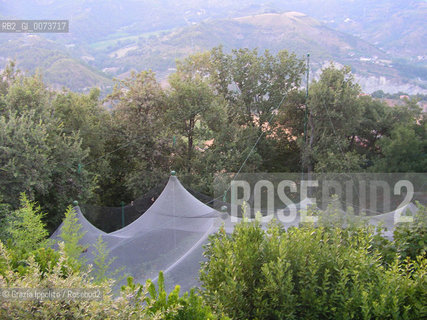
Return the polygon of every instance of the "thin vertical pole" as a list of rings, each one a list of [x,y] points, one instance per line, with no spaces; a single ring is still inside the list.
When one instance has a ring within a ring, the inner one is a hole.
[[[121,209],[122,215],[122,229],[125,225],[125,221],[124,210],[124,201],[121,201],[121,207],[122,211]]]
[[[308,102],[309,84],[309,70],[310,54],[307,54],[307,71],[306,90],[306,104],[304,122],[304,137],[305,145],[307,142],[307,131],[308,113]]]
[[[306,162],[307,152],[307,141],[308,143],[307,134],[308,113],[308,103],[309,83],[309,66],[310,68],[309,61],[310,55],[308,52],[307,56],[307,60],[306,65],[307,69],[306,88],[306,101],[305,105],[304,124],[304,153],[302,169],[301,176],[301,180],[305,179],[304,178],[304,166]],[[308,172],[308,168],[307,166],[307,170]]]

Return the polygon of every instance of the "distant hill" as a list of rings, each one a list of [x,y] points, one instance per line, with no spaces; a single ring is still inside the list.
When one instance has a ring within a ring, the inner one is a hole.
[[[141,70],[150,68],[157,71],[162,78],[173,68],[175,59],[184,57],[193,52],[207,50],[222,44],[226,50],[245,47],[263,50],[268,49],[274,53],[282,49],[294,52],[301,57],[305,57],[306,53],[310,53],[312,58],[312,68],[316,71],[327,62],[333,60],[341,64],[350,65],[357,74],[359,80],[366,91],[374,91],[379,89],[388,90],[392,92],[402,89],[412,93],[427,90],[423,87],[427,81],[427,69],[419,68],[412,69],[403,62],[392,61],[386,53],[375,46],[361,39],[332,29],[315,19],[304,14],[296,12],[289,12],[281,14],[271,13],[219,20],[212,20],[193,24],[189,26],[155,34],[141,35],[132,39],[128,37],[122,39],[122,45],[118,45],[117,40],[101,51],[108,50],[108,56],[104,55],[102,64],[116,76],[127,72],[131,69]],[[96,50],[96,43],[93,47],[93,56],[97,56]]]
[[[427,52],[426,32],[427,28],[427,0],[262,0],[219,0],[213,1],[197,0],[44,0],[0,0],[0,15],[24,19],[70,19],[70,36],[65,39],[76,43],[98,41],[119,32],[137,34],[180,27],[193,22],[200,22],[209,19],[227,19],[247,15],[292,11],[302,12],[325,23],[331,28],[357,36],[391,52],[399,57],[423,55]]]
[[[215,1],[191,0],[71,0],[0,0],[0,14],[5,16],[25,19],[71,19],[71,40],[79,42],[88,42],[101,39],[119,31],[134,34],[180,27],[192,22],[200,22],[207,19],[231,18],[246,15],[290,11],[299,11],[326,23],[332,28],[357,36],[372,43],[376,42],[379,46],[398,54],[423,55],[427,50],[425,38],[427,23],[427,2],[423,0],[268,0],[219,0]]]
[[[393,56],[398,57],[418,60],[418,56],[424,56],[424,61],[427,65],[427,0],[379,0],[373,1],[359,0],[351,2],[342,1],[342,6],[328,12],[324,12],[321,16],[310,10],[310,14],[319,19],[324,20],[327,25],[337,30],[352,34],[370,42],[387,51]]]
[[[59,89],[63,87],[66,87],[76,91],[84,91],[94,87],[98,87],[105,91],[112,87],[112,80],[93,67],[86,64],[82,61],[74,58],[60,45],[36,35],[21,35],[15,39],[3,42],[0,46],[0,69],[6,64],[8,59],[12,59],[16,61],[18,68],[27,72],[33,73],[38,69],[42,74],[47,83],[53,88]]]
[[[245,47],[251,48],[268,49],[273,52],[283,49],[294,52],[300,56],[305,56],[309,51],[318,63],[324,60],[340,59],[340,62],[350,61],[367,56],[387,57],[384,52],[364,41],[346,34],[335,31],[327,27],[316,20],[301,13],[293,12],[279,14],[263,14],[230,19],[208,21],[146,37],[142,36],[129,42],[124,46],[111,45],[109,53],[110,60],[103,63],[115,64],[122,72],[132,67],[139,69],[152,68],[159,71],[163,71],[174,66],[174,59],[184,57],[192,52],[208,50],[222,44],[226,50]],[[126,53],[122,54],[125,47],[129,48]]]
[[[77,90],[92,84],[110,86],[109,76],[123,76],[134,70],[153,69],[163,79],[174,67],[174,60],[196,51],[207,50],[222,43],[226,49],[245,47],[273,50],[285,49],[296,52],[301,57],[311,52],[314,71],[329,60],[351,65],[365,89],[371,91],[380,89],[391,92],[403,91],[426,93],[427,87],[427,18],[427,0],[217,0],[213,1],[197,0],[0,0],[0,17],[5,18],[28,19],[70,19],[70,34],[44,34],[38,36],[53,41],[39,48],[34,47],[35,59],[31,63],[31,55],[22,51],[22,44],[15,35],[0,34],[0,56],[4,58],[13,55],[28,69],[33,70],[38,62],[50,61],[40,66],[53,83],[66,84]],[[53,63],[53,57],[57,57],[58,62]],[[304,12],[304,16],[294,12]],[[34,41],[34,46],[41,44]]]

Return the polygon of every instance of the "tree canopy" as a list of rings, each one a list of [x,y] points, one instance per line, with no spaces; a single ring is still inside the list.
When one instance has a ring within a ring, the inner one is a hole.
[[[16,69],[12,61],[0,74],[0,195],[4,203],[17,209],[20,192],[25,192],[29,200],[36,200],[47,213],[45,218],[51,229],[58,224],[66,207],[75,199],[102,205],[119,206],[121,201],[129,202],[158,184],[173,169],[180,174],[183,182],[200,191],[210,193],[215,174],[222,172],[269,172],[332,171],[423,172],[427,169],[426,117],[418,106],[415,98],[406,100],[402,105],[390,107],[380,99],[364,95],[348,67],[341,68],[331,65],[322,70],[321,75],[310,83],[308,97],[302,88],[306,67],[303,60],[286,51],[260,53],[256,50],[242,49],[225,52],[221,46],[207,52],[195,54],[177,62],[177,69],[169,77],[166,85],[161,84],[152,71],[133,72],[128,79],[118,80],[112,93],[102,100],[96,87],[87,94],[49,90],[39,74],[28,76]],[[306,110],[308,115],[307,132],[304,136],[304,120]]]

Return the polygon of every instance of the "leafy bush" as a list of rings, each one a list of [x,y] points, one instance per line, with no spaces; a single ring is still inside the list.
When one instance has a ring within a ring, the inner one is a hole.
[[[2,232],[3,234],[4,224],[5,224],[3,220],[8,214],[11,210],[11,206],[3,202],[3,199],[1,193],[0,195],[0,239],[3,239]]]
[[[272,223],[266,231],[257,222],[251,223],[243,222],[236,226],[231,236],[223,230],[212,236],[205,252],[207,260],[202,266],[200,277],[204,288],[203,295],[206,301],[218,312],[223,312],[234,319],[393,319],[401,318],[420,319],[425,315],[427,259],[420,257],[415,261],[408,260],[401,264],[396,257],[390,266],[383,264],[381,254],[371,247],[375,236],[371,229],[363,227],[345,229],[332,226],[328,228],[308,226],[285,231],[276,223]]]
[[[2,222],[2,226],[0,234],[0,240],[6,244],[11,253],[11,264],[13,269],[22,273],[26,272],[26,268],[27,264],[26,260],[33,252],[38,258],[40,263],[44,266],[51,257],[45,256],[46,251],[43,251],[47,244],[47,232],[42,219],[44,215],[41,211],[40,207],[28,200],[25,194],[21,194],[20,201],[22,206],[18,209],[13,211],[5,212]],[[0,273],[3,271],[0,265]],[[53,254],[51,249],[50,253]]]
[[[83,289],[96,288],[100,288],[104,294],[105,304],[100,309],[101,303],[97,301],[75,300],[69,300],[65,299],[38,301],[36,300],[0,300],[0,319],[58,319],[62,318],[73,319],[91,318],[96,319],[108,318],[111,314],[112,307],[108,307],[107,302],[112,300],[107,286],[99,287],[92,284],[87,274],[75,272],[67,265],[67,256],[62,247],[60,249],[60,256],[57,262],[48,266],[48,273],[42,274],[39,266],[32,255],[27,259],[27,272],[23,274],[13,271],[10,258],[10,253],[0,241],[0,259],[7,268],[6,272],[0,275],[0,288],[35,288],[39,289],[48,288],[79,288]],[[67,276],[63,275],[65,270]]]
[[[65,212],[65,216],[59,236],[64,243],[64,250],[69,258],[69,262],[73,267],[76,270],[80,269],[85,262],[82,256],[82,252],[88,247],[79,244],[80,239],[86,234],[81,230],[82,227],[78,221],[77,214],[75,210],[70,205]]]
[[[85,300],[57,299],[40,301],[36,300],[12,300],[0,299],[0,319],[7,319],[139,319],[217,319],[208,306],[205,305],[201,297],[192,292],[179,297],[179,286],[168,295],[164,289],[163,274],[159,275],[159,285],[157,290],[152,281],[147,281],[146,285],[134,284],[132,279],[128,279],[128,285],[124,286],[118,299],[112,293],[113,280],[109,280],[96,284],[90,276],[90,267],[87,271],[75,270],[69,265],[67,253],[64,249],[64,244],[60,243],[58,260],[54,263],[47,263],[47,271],[43,274],[33,255],[27,259],[28,272],[21,274],[14,271],[11,265],[10,253],[0,241],[0,263],[3,267],[4,272],[0,275],[0,288],[63,288],[98,289],[102,294],[102,300]]]
[[[158,278],[158,286],[157,290],[154,284],[151,280],[147,281],[145,286],[134,284],[132,278],[128,278],[128,286],[122,288],[122,292],[127,292],[130,288],[132,292],[137,292],[138,303],[134,306],[139,309],[144,308],[147,315],[155,318],[161,315],[163,320],[176,320],[217,319],[208,306],[204,304],[203,299],[195,293],[194,289],[180,297],[180,287],[176,286],[174,290],[168,294],[165,290],[164,283],[164,277],[161,271]]]
[[[96,243],[93,245],[94,249],[93,253],[94,257],[93,261],[94,265],[93,274],[95,283],[101,283],[107,281],[111,278],[116,279],[116,282],[120,282],[124,276],[119,276],[119,273],[124,270],[121,268],[111,271],[111,267],[112,263],[116,260],[116,257],[112,258],[109,258],[109,254],[110,252],[107,247],[106,243],[102,240],[102,236],[99,236]]]
[[[60,256],[60,252],[57,251],[49,247],[41,247],[33,252],[35,264],[36,262],[38,266],[42,276],[49,272],[50,268],[54,265],[58,263]]]
[[[316,224],[310,223],[302,223],[300,224],[313,227],[318,226],[324,227],[327,230],[335,228],[346,228],[347,231],[357,232],[358,230],[363,229],[371,235],[371,247],[369,252],[374,252],[376,249],[380,254],[382,259],[381,260],[384,265],[388,265],[392,264],[397,256],[397,251],[394,243],[382,235],[385,230],[382,225],[376,226],[370,225],[363,212],[361,216],[355,216],[353,207],[348,207],[345,211],[341,210],[337,195],[333,195],[330,202],[325,210],[321,210],[315,206],[309,206],[305,213],[309,216],[316,216],[318,219]]]
[[[7,241],[14,250],[29,252],[42,246],[46,243],[46,239],[48,234],[42,221],[44,215],[41,211],[40,207],[29,201],[25,194],[21,194],[20,203],[21,201],[21,207],[5,217],[4,222],[3,241]]]
[[[422,255],[427,256],[427,207],[417,203],[418,210],[414,217],[413,222],[409,223],[404,223],[399,225],[395,228],[394,235],[394,241],[397,249],[402,258],[410,257],[411,259],[415,259],[417,256]]]

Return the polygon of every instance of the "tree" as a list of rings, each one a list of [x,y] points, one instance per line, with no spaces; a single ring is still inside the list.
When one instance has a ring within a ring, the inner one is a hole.
[[[81,231],[82,227],[78,220],[76,211],[70,206],[66,209],[65,215],[59,236],[61,242],[63,242],[63,249],[67,256],[69,265],[75,270],[79,270],[86,261],[86,259],[82,256],[82,252],[86,251],[88,246],[84,246],[78,243],[84,235],[86,231]]]
[[[6,96],[8,92],[11,85],[19,75],[20,71],[15,69],[16,65],[14,61],[9,61],[9,62],[5,67],[5,68],[0,74],[0,114],[4,112],[6,109]]]
[[[378,128],[382,129],[375,142],[375,146],[376,152],[375,157],[372,157],[373,164],[370,170],[381,172],[424,172],[427,167],[427,138],[426,116],[422,112],[415,99],[406,100],[404,104],[393,107],[387,109],[387,117],[377,122]]]
[[[379,154],[378,141],[384,136],[389,136],[392,129],[395,124],[395,117],[393,114],[393,109],[383,102],[379,100],[371,98],[370,96],[362,96],[358,98],[364,112],[358,129],[357,130],[357,141],[353,141],[358,154],[365,155],[368,162],[365,166],[370,166]]]
[[[185,168],[186,173],[190,173],[193,165],[195,146],[199,139],[208,138],[204,134],[208,128],[208,124],[209,120],[215,120],[208,115],[213,115],[214,101],[214,96],[212,91],[207,82],[197,73],[190,74],[184,71],[183,68],[178,68],[178,71],[169,77],[169,83],[171,87],[169,94],[169,101],[167,114],[172,132],[181,136],[185,139],[186,147],[184,152],[185,156],[182,158],[182,153],[176,155],[180,158],[175,158],[174,161],[178,168]],[[191,63],[191,60],[186,62]]]
[[[117,192],[116,196],[121,194],[123,200],[130,200],[158,184],[167,174],[169,170],[169,159],[171,139],[165,135],[166,124],[163,116],[166,110],[165,94],[157,81],[153,72],[149,71],[144,71],[138,74],[132,73],[130,78],[119,82],[108,99],[113,105],[112,117],[113,125],[111,134],[112,142],[106,152],[111,154],[109,158],[112,173],[111,178]],[[118,191],[125,186],[126,192]]]
[[[303,165],[310,172],[315,169],[318,171],[335,171],[339,170],[350,171],[358,170],[362,163],[357,161],[354,151],[357,134],[357,130],[360,126],[364,110],[362,105],[359,102],[358,97],[361,91],[359,85],[355,83],[349,67],[345,67],[339,70],[332,65],[322,70],[319,81],[314,81],[310,88],[308,107],[309,114],[308,121],[307,141],[304,145],[303,152]],[[321,160],[321,165],[316,168],[316,164]],[[341,167],[336,167],[336,163],[341,163]],[[327,161],[333,158],[332,162]]]
[[[37,117],[34,111],[30,111],[20,115],[10,113],[0,116],[0,147],[2,152],[0,154],[0,191],[3,196],[5,201],[12,204],[16,208],[18,205],[18,195],[22,192],[27,192],[32,199],[34,199],[35,192],[42,193],[48,192],[49,184],[50,169],[48,165],[49,161],[49,147],[47,142],[49,138],[49,134],[45,125],[37,121]]]
[[[390,137],[382,137],[378,144],[382,152],[382,157],[376,161],[373,170],[380,172],[425,172],[427,165],[427,127],[425,123],[419,136],[415,129],[404,125],[397,125],[392,131]]]
[[[9,77],[8,82],[7,94],[5,94],[5,114],[8,111],[19,114],[31,110],[38,114],[44,114],[49,107],[53,94],[49,91],[44,83],[41,75],[37,73],[32,76],[25,76],[18,70],[11,69],[9,72],[14,74],[5,75]]]
[[[215,139],[210,151],[214,152],[215,159],[224,159],[220,162],[227,163],[226,170],[239,170],[240,166],[249,155],[244,171],[263,170],[288,170],[295,167],[295,157],[290,157],[296,151],[296,145],[281,125],[271,119],[282,109],[281,103],[287,100],[288,96],[300,86],[302,75],[305,69],[304,62],[286,51],[281,51],[274,55],[267,51],[260,55],[257,50],[242,49],[233,51],[229,54],[225,54],[222,47],[216,47],[209,52],[209,59],[205,57],[203,61],[209,60],[206,66],[201,69],[200,73],[209,78],[209,82],[216,95],[222,98],[226,118],[222,119],[224,132],[216,132]],[[259,136],[261,136],[256,148],[252,150],[253,145]]]
[[[274,124],[274,129],[276,133],[275,138],[282,150],[279,154],[282,156],[281,163],[285,166],[282,171],[296,172],[301,171],[302,164],[301,162],[304,149],[304,123],[306,103],[306,93],[302,90],[292,90],[287,96],[283,104],[283,107],[279,109]]]
[[[90,197],[93,185],[93,181],[88,171],[83,169],[78,173],[78,164],[83,162],[88,154],[87,150],[82,149],[81,140],[78,133],[64,133],[62,121],[56,117],[51,103],[53,94],[46,87],[38,75],[27,77],[16,72],[14,75],[10,75],[6,93],[1,100],[5,102],[0,118],[0,192],[5,202],[11,204],[15,209],[19,206],[18,196],[21,192],[25,192],[31,200],[36,200],[47,213],[46,218],[49,228],[55,229],[61,219],[61,213],[69,203],[75,199],[86,199]]]
[[[88,151],[88,155],[83,164],[80,162],[76,168],[80,173],[83,167],[94,175],[98,186],[97,190],[99,201],[103,198],[103,192],[99,192],[105,179],[110,173],[109,158],[105,156],[108,143],[111,141],[111,117],[109,113],[99,100],[100,89],[92,89],[89,94],[79,94],[65,91],[57,94],[52,103],[55,115],[61,122],[62,129],[65,135],[71,136],[78,133],[82,141],[81,148]]]

